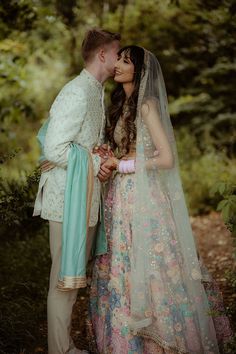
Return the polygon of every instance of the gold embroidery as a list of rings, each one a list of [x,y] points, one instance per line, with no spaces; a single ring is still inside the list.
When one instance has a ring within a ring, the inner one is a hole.
[[[86,276],[82,276],[74,277],[70,276],[66,276],[62,279],[64,280],[58,280],[57,287],[60,291],[68,291],[79,288],[83,288],[87,286],[87,281]]]

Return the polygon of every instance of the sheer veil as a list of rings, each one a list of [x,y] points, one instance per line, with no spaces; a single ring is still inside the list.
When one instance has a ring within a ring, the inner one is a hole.
[[[179,353],[219,353],[218,349],[214,326],[210,315],[208,302],[202,282],[208,280],[201,270],[182,187],[179,171],[177,151],[173,130],[168,111],[168,104],[166,90],[161,68],[155,56],[145,49],[145,67],[140,85],[136,121],[137,132],[136,149],[135,194],[133,216],[132,233],[131,274],[130,284],[131,294],[131,327],[133,332],[145,337],[151,338],[165,348],[170,348]],[[154,152],[159,149],[155,136],[155,130],[162,124],[174,157],[174,164],[172,168],[166,169],[158,168],[158,155]],[[149,108],[148,119],[142,115],[144,104]]]

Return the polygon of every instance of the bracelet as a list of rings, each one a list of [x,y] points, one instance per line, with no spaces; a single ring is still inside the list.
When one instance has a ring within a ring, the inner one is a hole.
[[[121,160],[119,164],[118,169],[119,172],[124,174],[131,173],[135,172],[135,160],[133,159],[131,160]]]

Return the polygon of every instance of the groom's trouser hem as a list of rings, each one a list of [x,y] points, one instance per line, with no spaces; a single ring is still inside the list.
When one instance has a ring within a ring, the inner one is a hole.
[[[62,292],[57,287],[58,277],[60,268],[62,236],[62,222],[49,221],[49,236],[50,250],[52,261],[47,302],[48,333],[48,354],[53,354],[76,353],[76,349],[70,336],[71,326],[71,318],[73,306],[77,297],[78,289]],[[96,226],[89,229],[88,239],[92,246],[96,231]]]

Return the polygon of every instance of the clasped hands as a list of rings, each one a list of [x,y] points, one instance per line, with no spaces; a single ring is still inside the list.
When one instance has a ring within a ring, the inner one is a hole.
[[[99,178],[100,182],[105,182],[111,175],[113,170],[117,168],[119,161],[114,155],[113,151],[111,149],[107,144],[104,144],[100,146],[96,146],[93,150],[93,153],[99,155],[101,159],[101,163],[99,172],[97,176]]]

